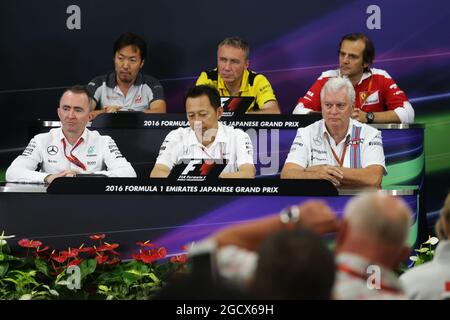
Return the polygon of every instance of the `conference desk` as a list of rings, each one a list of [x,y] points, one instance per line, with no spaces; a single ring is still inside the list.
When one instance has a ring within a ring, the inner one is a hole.
[[[164,138],[170,131],[181,126],[189,126],[185,114],[149,114],[137,112],[124,112],[116,114],[100,114],[90,125],[90,129],[97,130],[102,134],[109,135],[114,139],[122,153],[132,164],[140,178],[148,177],[158,155],[159,149]],[[245,115],[239,118],[222,118],[224,123],[241,129],[248,133],[253,143],[254,149],[254,159],[256,166],[258,178],[270,178],[278,175],[283,166],[298,128],[306,126],[320,119],[320,113],[311,115]],[[419,124],[374,124],[374,126],[382,131],[386,163],[388,174],[383,180],[383,188],[396,188],[396,186],[422,186],[425,172],[424,153],[424,126]],[[61,124],[56,121],[47,121],[39,120],[35,132],[44,132]]]
[[[12,245],[22,238],[39,240],[53,248],[79,247],[83,243],[88,246],[94,243],[87,236],[105,232],[107,242],[120,244],[118,251],[122,253],[124,258],[129,258],[133,252],[137,252],[136,242],[149,240],[153,243],[166,247],[170,255],[182,252],[181,247],[204,238],[226,226],[259,218],[278,212],[288,206],[312,199],[320,199],[326,202],[340,219],[346,204],[359,190],[337,190],[330,182],[321,180],[224,180],[214,183],[187,183],[173,182],[162,179],[92,178],[58,178],[50,186],[3,183],[0,187],[0,229],[9,234],[17,235],[15,241],[8,240]],[[385,190],[385,192],[402,197],[412,210],[414,223],[411,227],[409,241],[412,246],[416,243],[418,231],[419,195],[417,188],[404,188],[400,190]]]

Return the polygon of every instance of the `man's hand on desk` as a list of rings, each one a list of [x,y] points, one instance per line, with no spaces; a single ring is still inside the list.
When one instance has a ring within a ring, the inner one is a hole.
[[[109,106],[105,106],[103,110],[105,110],[105,113],[115,113],[121,110],[122,108],[121,106],[113,105]]]
[[[75,177],[77,174],[77,172],[73,170],[65,170],[65,171],[58,173],[54,174],[50,174],[45,177],[44,180],[45,183],[48,184],[52,183],[54,179],[61,177]]]
[[[316,173],[318,179],[323,179],[331,181],[336,187],[340,186],[342,180],[344,176],[343,172],[340,168],[336,166],[326,165],[314,165],[316,166],[311,166],[307,168],[306,167],[306,171],[311,172],[315,172],[315,175]]]

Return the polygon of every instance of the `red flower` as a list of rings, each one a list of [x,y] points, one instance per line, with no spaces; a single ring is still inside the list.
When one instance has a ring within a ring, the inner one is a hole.
[[[109,265],[114,265],[118,264],[121,260],[117,258],[114,258],[110,260],[111,261],[105,262]]]
[[[147,264],[151,263],[158,259],[158,255],[157,254],[153,254],[149,251],[146,253],[144,252],[140,254],[141,261]]]
[[[27,239],[22,239],[18,241],[19,246],[27,248],[37,248],[41,246],[42,246],[42,242],[38,241],[31,240]]]
[[[95,254],[97,250],[92,247],[82,247],[78,249],[77,249],[79,253],[84,253]]]
[[[106,242],[104,243],[106,244],[104,244],[98,248],[97,247],[97,251],[101,252],[104,251],[112,251],[118,247],[119,247],[119,244],[115,243],[110,244]]]
[[[67,257],[77,257],[79,252],[79,250],[74,248],[68,248],[68,251],[61,251],[60,254],[67,255]]]
[[[140,246],[141,247],[145,248],[146,247],[152,247],[155,245],[149,242],[151,241],[148,240],[144,242],[137,242],[136,244]]]
[[[59,263],[64,263],[68,258],[68,256],[67,251],[63,251],[58,254],[53,253],[51,256],[51,258],[55,261]]]
[[[143,260],[141,258],[141,253],[137,254],[133,253],[132,256],[132,258],[138,261],[139,261]]]
[[[105,234],[94,234],[96,235],[92,235],[91,234],[90,239],[95,240],[100,240],[105,238]]]
[[[187,259],[187,255],[185,254],[183,254],[181,255],[172,256],[170,259],[170,261],[173,263],[178,263],[182,264],[186,263]]]
[[[100,255],[96,256],[97,263],[100,265],[105,263],[108,259],[108,256],[103,255]]]
[[[167,254],[167,249],[166,251],[165,247],[160,247],[157,252],[157,253],[159,257],[160,258],[164,258]]]
[[[79,258],[75,259],[69,262],[68,265],[69,266],[75,266],[80,264],[83,260],[81,259],[77,259]]]

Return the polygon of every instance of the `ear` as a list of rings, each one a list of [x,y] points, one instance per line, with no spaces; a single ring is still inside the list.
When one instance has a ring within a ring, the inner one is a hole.
[[[249,67],[250,61],[248,58],[244,64],[245,68],[248,69]]]
[[[365,69],[369,67],[371,65],[369,63],[363,62],[363,68]]]
[[[143,60],[142,61],[140,65],[139,69],[142,69],[145,63],[145,59]]]
[[[61,121],[62,120],[61,118],[61,114],[60,111],[61,113],[61,109],[59,106],[57,109],[57,113],[60,120]]]

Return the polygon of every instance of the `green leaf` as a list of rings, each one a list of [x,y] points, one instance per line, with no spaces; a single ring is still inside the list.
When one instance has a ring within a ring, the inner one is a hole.
[[[35,261],[35,265],[38,270],[42,273],[47,276],[49,276],[48,270],[48,266],[46,262],[40,259],[36,259]]]
[[[4,277],[5,276],[7,272],[9,267],[9,263],[7,262],[3,262],[1,263],[0,264],[0,278]]]
[[[49,293],[54,296],[59,296],[59,295],[58,291],[54,290],[55,289],[51,289],[50,288]]]
[[[425,253],[429,251],[429,248],[423,247],[424,248],[416,249],[415,250],[416,252],[421,253]]]
[[[103,285],[99,285],[98,288],[99,290],[105,293],[111,290],[110,289],[108,286]]]
[[[126,271],[126,272],[123,273],[122,278],[125,283],[127,286],[128,287],[135,283],[136,282],[140,279],[142,278],[142,276],[138,274]]]
[[[153,273],[150,273],[149,276],[155,283],[159,283],[160,281],[158,277]]]
[[[95,259],[89,259],[84,261],[78,266],[80,267],[81,279],[84,279],[86,276],[95,272],[97,264],[97,260]]]

